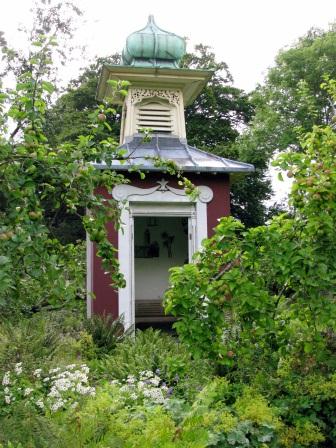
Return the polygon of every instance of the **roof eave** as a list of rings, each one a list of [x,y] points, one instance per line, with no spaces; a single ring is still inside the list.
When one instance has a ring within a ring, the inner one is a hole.
[[[153,67],[137,67],[118,65],[104,65],[102,69],[98,84],[96,97],[99,102],[111,96],[112,89],[106,82],[111,79],[120,80],[126,80],[130,82],[132,86],[142,86],[146,87],[150,84],[153,89],[164,84],[167,88],[178,88],[182,90],[184,99],[185,106],[190,105],[200,93],[215,72],[211,70],[185,69],[180,69]],[[114,103],[118,103],[122,102],[120,98],[113,98]]]
[[[180,166],[176,166],[184,172],[205,173],[219,173],[234,174],[247,175],[252,173],[256,170],[253,165],[245,164],[245,167],[210,167]],[[137,170],[144,171],[160,172],[164,171],[164,167],[158,167],[142,165],[141,164],[137,165],[136,164],[132,165],[127,164],[119,165],[107,165],[104,163],[99,163],[97,164],[92,164],[98,169],[112,169],[118,171],[133,171]]]

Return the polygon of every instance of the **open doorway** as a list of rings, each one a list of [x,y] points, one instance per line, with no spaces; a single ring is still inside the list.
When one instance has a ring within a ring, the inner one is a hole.
[[[168,286],[169,272],[170,267],[179,266],[189,262],[189,221],[188,217],[134,216],[134,288],[133,295],[135,303],[135,324],[164,324],[173,320],[172,316],[165,316],[162,305],[162,298]]]

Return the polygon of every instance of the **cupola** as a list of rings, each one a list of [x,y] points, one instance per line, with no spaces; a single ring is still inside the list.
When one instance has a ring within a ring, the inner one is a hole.
[[[209,70],[179,68],[179,62],[185,53],[185,40],[175,34],[163,30],[156,25],[153,16],[149,16],[147,25],[142,29],[133,33],[127,37],[121,65],[105,65],[100,76],[97,95],[98,100],[105,100],[123,105],[120,138],[120,146],[125,152],[125,161],[114,161],[112,167],[119,170],[128,170],[134,165],[140,166],[150,171],[158,170],[152,159],[157,157],[173,161],[184,171],[195,172],[248,173],[254,169],[251,165],[222,158],[190,146],[187,142],[184,111],[186,106],[192,103],[212,76],[213,72]],[[114,97],[108,80],[126,80],[130,82],[126,98]],[[143,141],[143,129],[151,129],[151,141]]]
[[[212,75],[212,71],[179,68],[179,63],[186,50],[185,39],[173,33],[163,30],[157,26],[152,15],[150,15],[146,26],[142,29],[133,33],[127,37],[123,52],[122,63],[118,65],[104,65],[99,82],[97,96],[98,100],[108,100],[115,103],[123,104],[120,143],[123,144],[142,132],[143,128],[149,128],[153,134],[173,136],[180,138],[186,138],[184,108],[195,99]],[[115,97],[107,80],[128,80],[130,84],[126,98]]]
[[[185,39],[173,33],[165,31],[157,26],[152,15],[150,15],[146,26],[142,29],[133,33],[127,37],[125,46],[123,50],[122,57],[123,64],[136,67],[155,67],[178,68],[178,63],[185,53],[186,49]]]

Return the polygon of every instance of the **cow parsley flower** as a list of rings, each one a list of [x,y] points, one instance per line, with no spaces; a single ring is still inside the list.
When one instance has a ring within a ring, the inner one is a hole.
[[[154,377],[150,379],[150,383],[156,387],[158,387],[161,380],[160,377],[156,376],[154,376]]]

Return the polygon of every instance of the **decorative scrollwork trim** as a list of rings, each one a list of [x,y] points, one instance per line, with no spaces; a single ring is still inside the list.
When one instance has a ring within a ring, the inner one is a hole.
[[[167,89],[145,89],[137,88],[135,89],[130,89],[130,94],[131,104],[135,104],[141,101],[146,98],[156,97],[166,99],[170,104],[179,105],[180,103],[180,96],[179,91],[175,90]]]
[[[162,179],[159,181],[157,181],[157,186],[149,188],[141,188],[130,185],[121,184],[114,187],[112,191],[112,195],[115,200],[119,201],[123,201],[128,200],[130,196],[150,196],[157,192],[161,193],[171,193],[175,196],[182,198],[186,200],[190,200],[185,193],[184,189],[180,189],[174,188],[168,185],[168,181]],[[212,189],[207,186],[198,186],[197,189],[199,194],[198,196],[198,200],[203,203],[209,203],[213,198],[213,193]],[[158,198],[162,200],[162,196],[159,195]]]

